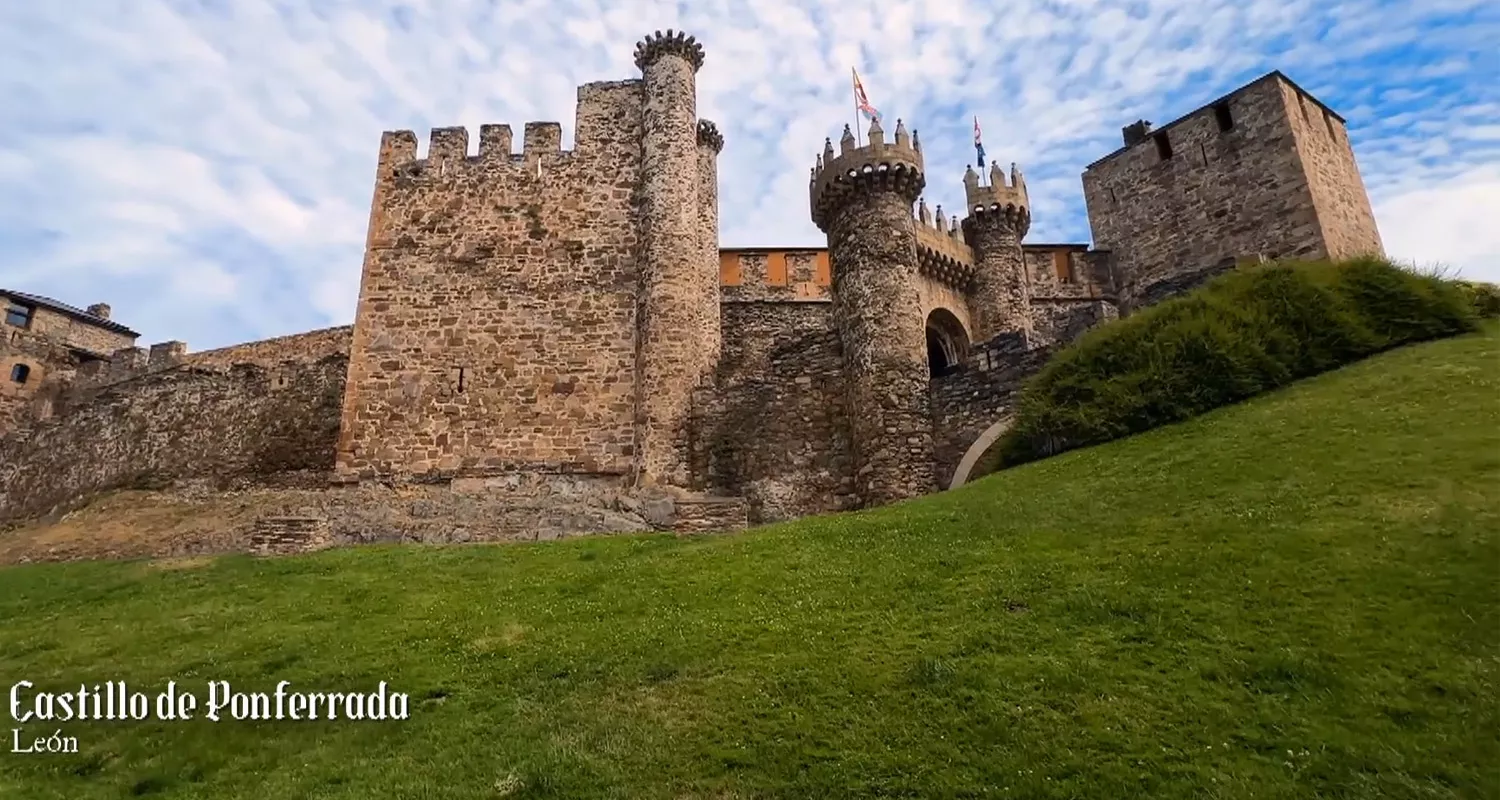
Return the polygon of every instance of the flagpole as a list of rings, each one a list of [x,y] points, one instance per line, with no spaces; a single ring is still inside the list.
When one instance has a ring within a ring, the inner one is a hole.
[[[860,148],[860,132],[859,99],[857,77],[857,70],[851,66],[851,88],[854,104],[854,122],[853,126],[856,139],[856,146]]]

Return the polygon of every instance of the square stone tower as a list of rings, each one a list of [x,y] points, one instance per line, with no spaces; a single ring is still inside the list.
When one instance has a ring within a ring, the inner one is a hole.
[[[1343,119],[1280,72],[1273,72],[1155,131],[1144,120],[1124,128],[1124,147],[1086,167],[1082,181],[1095,246],[1113,252],[1123,276],[1122,303],[1137,308],[1184,290],[1243,261],[1284,258],[1345,258],[1384,251]]]
[[[642,78],[579,87],[574,149],[562,150],[559,123],[527,122],[521,152],[513,153],[510,125],[481,125],[477,153],[471,154],[465,128],[433,129],[426,158],[417,158],[417,138],[411,131],[389,131],[382,137],[336,457],[336,472],[341,480],[568,474],[683,486],[687,478],[691,392],[711,373],[719,352],[716,158],[723,141],[713,124],[697,119],[695,77],[704,60],[701,46],[691,37],[670,31],[649,36],[636,47]]]

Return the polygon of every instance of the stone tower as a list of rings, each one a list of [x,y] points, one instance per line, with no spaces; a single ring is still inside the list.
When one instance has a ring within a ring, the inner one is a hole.
[[[521,153],[513,152],[510,125],[481,125],[476,155],[463,128],[434,128],[425,158],[419,157],[417,136],[408,130],[382,136],[337,449],[336,472],[344,480],[517,475],[543,483],[552,475],[571,487],[582,478],[615,485],[633,480],[685,484],[688,410],[693,389],[711,368],[717,352],[717,215],[714,160],[722,140],[695,116],[695,74],[703,62],[702,48],[690,37],[670,31],[649,36],[635,47],[641,79],[591,83],[578,88],[574,149],[564,151],[558,122],[526,122]]]
[[[712,221],[707,217],[703,183],[716,178],[714,138],[701,135],[696,110],[695,77],[704,60],[702,48],[693,38],[671,30],[650,35],[636,46],[635,62],[644,75],[644,99],[640,196],[642,272],[640,316],[636,449],[638,485],[689,485],[689,417],[693,389],[710,374],[719,336],[717,317],[717,232],[712,233],[712,257],[706,224],[717,224],[716,191]],[[707,287],[713,281],[712,297]]]
[[[1383,248],[1343,119],[1280,72],[1272,72],[1156,130],[1143,120],[1123,128],[1124,147],[1086,167],[1082,180],[1095,247],[1112,251],[1123,276],[1121,300],[1128,308],[1146,305],[1182,291],[1237,264],[1265,259],[1338,259],[1381,252]]]
[[[878,505],[926,493],[935,489],[925,327],[920,301],[916,235],[911,210],[926,182],[920,146],[898,119],[894,143],[888,143],[877,119],[869,128],[868,145],[858,148],[849,127],[845,127],[838,156],[829,140],[812,173],[810,191],[812,219],[827,235],[831,262],[835,322],[842,345],[850,429],[856,464],[856,489],[864,505]]]
[[[1021,244],[1029,228],[1030,214],[1026,186],[1019,170],[1012,164],[1009,185],[997,164],[992,162],[989,172],[989,185],[982,185],[980,177],[970,166],[964,177],[967,216],[963,222],[964,235],[974,254],[975,271],[970,303],[975,319],[975,339],[982,341],[1004,332],[1019,332],[1030,335],[1032,327],[1030,286]]]

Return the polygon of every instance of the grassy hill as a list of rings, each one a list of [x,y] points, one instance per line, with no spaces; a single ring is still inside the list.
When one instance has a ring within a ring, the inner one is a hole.
[[[529,546],[361,548],[294,558],[36,565],[0,570],[0,677],[58,690],[119,678],[155,695],[169,679],[202,697],[209,679],[267,693],[282,679],[303,690],[370,691],[379,680],[413,697],[405,722],[193,722],[27,723],[22,741],[61,732],[78,740],[77,755],[0,755],[0,797],[90,798],[881,797],[1479,798],[1500,796],[1500,343],[1493,324],[1482,333],[1398,350],[1189,422],[1007,471],[948,493],[877,511],[813,519],[726,537],[612,536]]]

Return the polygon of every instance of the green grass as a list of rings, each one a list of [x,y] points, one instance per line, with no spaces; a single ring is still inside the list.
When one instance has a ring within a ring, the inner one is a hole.
[[[413,697],[406,722],[69,723],[25,726],[27,736],[62,732],[79,740],[77,756],[0,754],[0,797],[433,798],[548,797],[1486,798],[1500,796],[1500,333],[1485,332],[1393,351],[1189,422],[1009,470],[948,493],[873,512],[818,518],[723,538],[607,537],[523,546],[353,548],[282,560],[227,557],[197,568],[167,569],[143,562],[26,566],[0,572],[0,678],[60,689],[115,678],[155,690],[171,678],[200,692],[209,678],[264,692],[284,678],[305,689],[366,690],[382,679]]]

